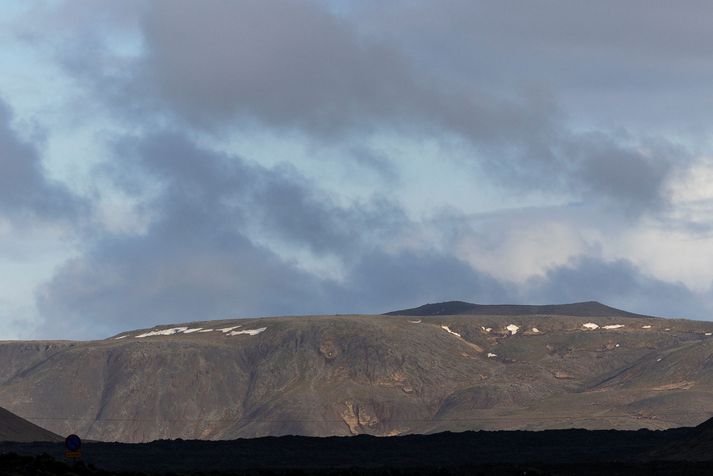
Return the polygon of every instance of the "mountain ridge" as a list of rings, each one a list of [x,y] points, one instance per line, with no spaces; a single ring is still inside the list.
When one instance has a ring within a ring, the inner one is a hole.
[[[698,424],[713,413],[713,377],[709,370],[713,346],[713,322],[622,316],[581,317],[550,314],[492,315],[423,315],[347,315],[251,318],[163,325],[123,332],[108,339],[82,342],[0,342],[0,405],[19,415],[33,415],[32,421],[58,434],[75,433],[92,440],[138,442],[166,438],[217,440],[293,434],[309,436],[390,435],[475,430],[534,430],[578,427],[592,429],[661,429]]]
[[[609,316],[626,317],[656,317],[629,312],[608,306],[597,301],[590,301],[562,304],[534,305],[508,304],[479,304],[462,301],[446,301],[435,303],[428,303],[417,307],[387,312],[382,315],[432,316],[437,315],[501,315],[505,316],[526,315],[545,315],[549,314],[565,316],[588,317],[605,317]]]

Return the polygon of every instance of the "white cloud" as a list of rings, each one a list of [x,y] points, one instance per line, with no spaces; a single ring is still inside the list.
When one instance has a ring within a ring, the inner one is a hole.
[[[544,276],[549,269],[567,264],[573,257],[590,254],[598,242],[599,231],[592,227],[582,228],[582,220],[551,210],[556,217],[537,209],[494,213],[483,219],[470,220],[471,227],[461,230],[455,238],[453,244],[456,255],[469,263],[475,268],[502,280],[515,282],[521,284],[533,277]]]

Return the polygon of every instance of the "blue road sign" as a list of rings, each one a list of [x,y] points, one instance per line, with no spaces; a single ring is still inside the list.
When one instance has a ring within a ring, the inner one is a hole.
[[[67,450],[73,452],[78,451],[81,447],[81,441],[80,437],[75,434],[70,434],[72,435],[67,436],[65,440],[65,445]]]

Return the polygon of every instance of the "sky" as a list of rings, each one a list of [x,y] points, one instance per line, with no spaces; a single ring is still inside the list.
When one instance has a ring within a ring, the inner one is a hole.
[[[482,303],[560,303],[594,300],[635,312],[707,320],[713,317],[713,30],[709,26],[713,5],[709,1],[607,0],[429,0],[153,0],[4,0],[0,5],[0,339],[93,339],[158,324],[253,316],[383,312],[430,302],[460,300]]]

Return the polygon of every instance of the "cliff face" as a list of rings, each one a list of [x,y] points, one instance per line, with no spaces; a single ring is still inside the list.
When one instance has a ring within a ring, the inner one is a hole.
[[[128,332],[100,341],[64,343],[0,343],[0,354],[15,362],[0,382],[0,405],[62,435],[74,432],[88,439],[135,442],[166,438],[225,439],[271,435],[297,434],[318,436],[361,434],[387,435],[475,429],[616,428],[622,429],[663,428],[697,424],[713,412],[713,336],[713,323],[627,316],[576,316],[530,314],[430,316],[310,316],[187,323]]]

